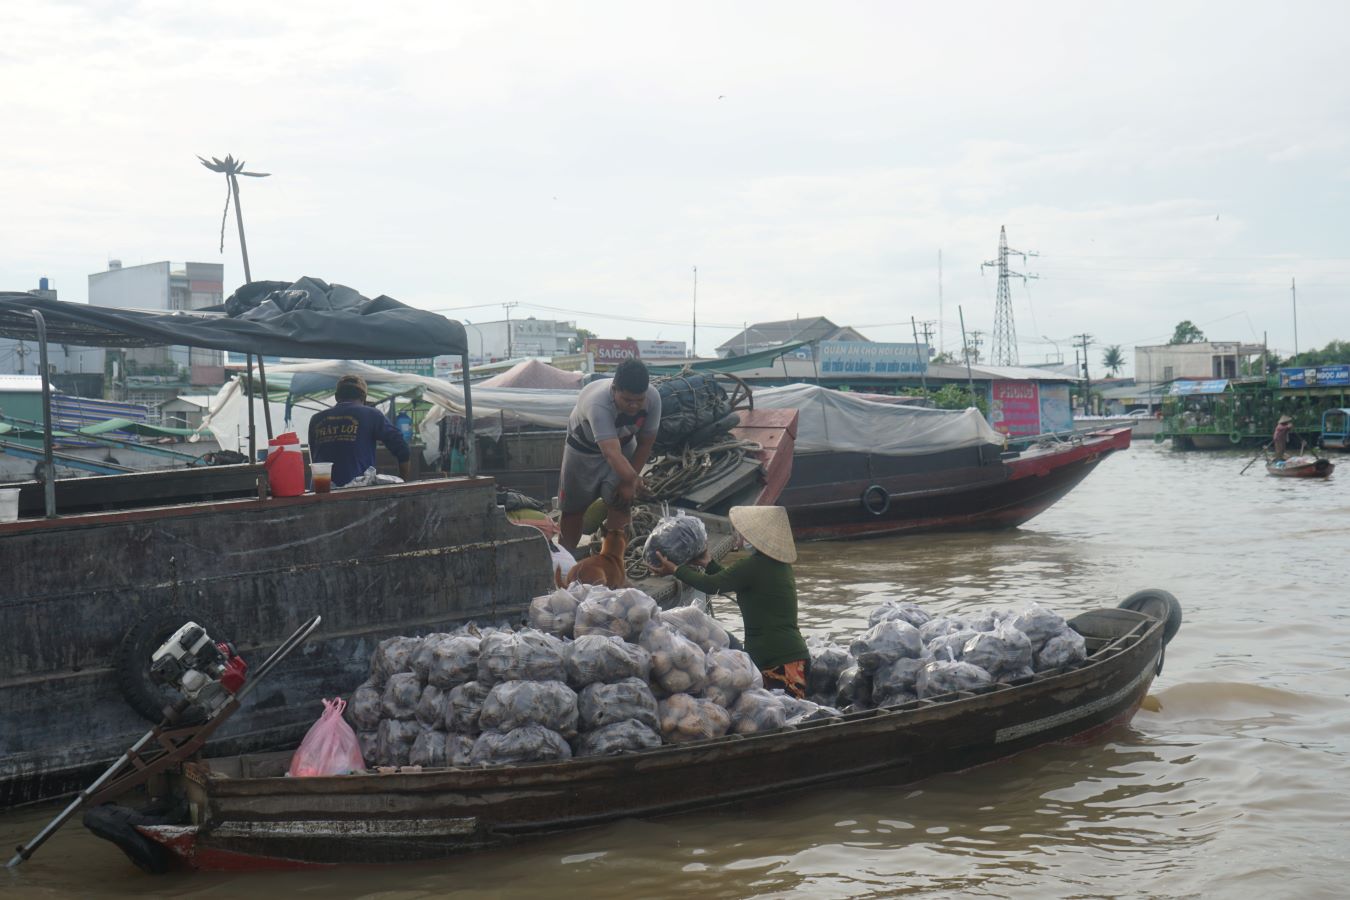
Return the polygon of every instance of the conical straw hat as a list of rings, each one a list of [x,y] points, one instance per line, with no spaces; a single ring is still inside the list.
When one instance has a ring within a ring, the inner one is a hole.
[[[731,508],[729,515],[732,524],[757,550],[774,559],[789,564],[795,562],[798,556],[785,508],[777,506],[740,506]]]

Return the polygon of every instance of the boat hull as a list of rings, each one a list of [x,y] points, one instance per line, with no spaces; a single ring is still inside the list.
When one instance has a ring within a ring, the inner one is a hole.
[[[1297,478],[1327,478],[1335,471],[1335,465],[1328,460],[1320,458],[1309,462],[1300,462],[1290,461],[1283,465],[1275,463],[1266,463],[1267,474],[1274,477]]]
[[[793,477],[778,501],[788,508],[795,536],[800,540],[847,539],[920,532],[986,530],[1016,527],[1046,510],[1081,481],[1106,457],[1129,446],[1132,431],[1127,426],[1091,434],[1080,440],[1045,448],[1035,448],[1007,461],[985,448],[971,448],[928,456],[899,458],[862,454],[798,454],[794,460]]]
[[[122,640],[150,613],[175,608],[208,626],[213,637],[233,641],[245,658],[258,663],[309,617],[323,615],[324,625],[304,650],[249,696],[242,710],[217,733],[211,753],[234,753],[293,745],[321,713],[320,698],[346,694],[365,677],[377,641],[411,629],[423,634],[474,618],[493,621],[519,615],[530,598],[550,589],[549,553],[538,531],[511,526],[496,503],[492,478],[423,481],[288,498],[215,501],[0,523],[0,548],[7,572],[0,582],[0,807],[79,790],[145,732],[152,724],[133,710],[117,683]]]
[[[416,773],[295,779],[257,776],[280,773],[284,758],[189,764],[174,788],[199,811],[196,824],[143,826],[138,830],[191,866],[206,869],[274,868],[426,860],[535,835],[563,831],[630,817],[655,816],[768,797],[818,786],[873,782],[898,784],[991,762],[1049,742],[1082,739],[1129,720],[1145,696],[1163,656],[1163,625],[1152,618],[1126,610],[1099,610],[1079,618],[1100,617],[1106,637],[1090,638],[1091,660],[1077,669],[1028,677],[1019,682],[830,719],[772,733],[712,740],[617,756],[509,767],[428,770]]]

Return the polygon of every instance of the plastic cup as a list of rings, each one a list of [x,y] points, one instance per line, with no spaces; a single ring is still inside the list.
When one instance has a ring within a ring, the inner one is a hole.
[[[0,489],[0,523],[14,522],[18,520],[20,489]]]
[[[312,489],[315,494],[325,494],[331,492],[332,486],[331,477],[332,463],[322,462],[311,462]]]

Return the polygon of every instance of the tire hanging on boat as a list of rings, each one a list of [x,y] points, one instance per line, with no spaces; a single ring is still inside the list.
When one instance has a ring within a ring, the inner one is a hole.
[[[166,707],[172,706],[177,699],[177,694],[151,681],[149,674],[151,655],[180,627],[190,621],[195,622],[213,639],[220,639],[218,630],[201,616],[182,608],[152,611],[144,616],[126,632],[114,656],[114,667],[117,685],[124,699],[135,712],[148,721],[158,724],[163,720]],[[196,710],[189,709],[180,722],[189,725]]]
[[[865,510],[874,516],[883,516],[889,509],[891,497],[885,488],[877,484],[873,484],[864,491],[861,497],[861,503]]]

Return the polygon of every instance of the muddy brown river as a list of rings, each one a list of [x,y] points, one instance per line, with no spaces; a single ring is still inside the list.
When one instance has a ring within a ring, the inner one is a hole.
[[[1350,837],[1343,822],[1350,799],[1350,455],[1328,482],[1270,478],[1257,466],[1239,476],[1247,457],[1230,453],[1177,453],[1143,442],[1112,457],[1054,508],[1017,531],[803,546],[798,570],[804,632],[845,636],[861,630],[870,608],[883,596],[913,599],[936,611],[966,611],[1038,601],[1066,614],[1116,602],[1144,586],[1169,589],[1180,599],[1186,617],[1144,711],[1089,746],[1047,746],[1004,762],[907,785],[812,791],[760,804],[651,821],[631,821],[433,864],[383,868],[350,867],[295,873],[142,875],[113,848],[73,823],[17,872],[0,871],[0,896],[13,897],[101,896],[386,898],[459,897],[886,897],[900,895],[1000,897],[1344,897],[1350,894]],[[0,846],[12,847],[39,829],[57,808],[49,806],[0,816]],[[732,606],[721,605],[722,620],[740,624]]]

